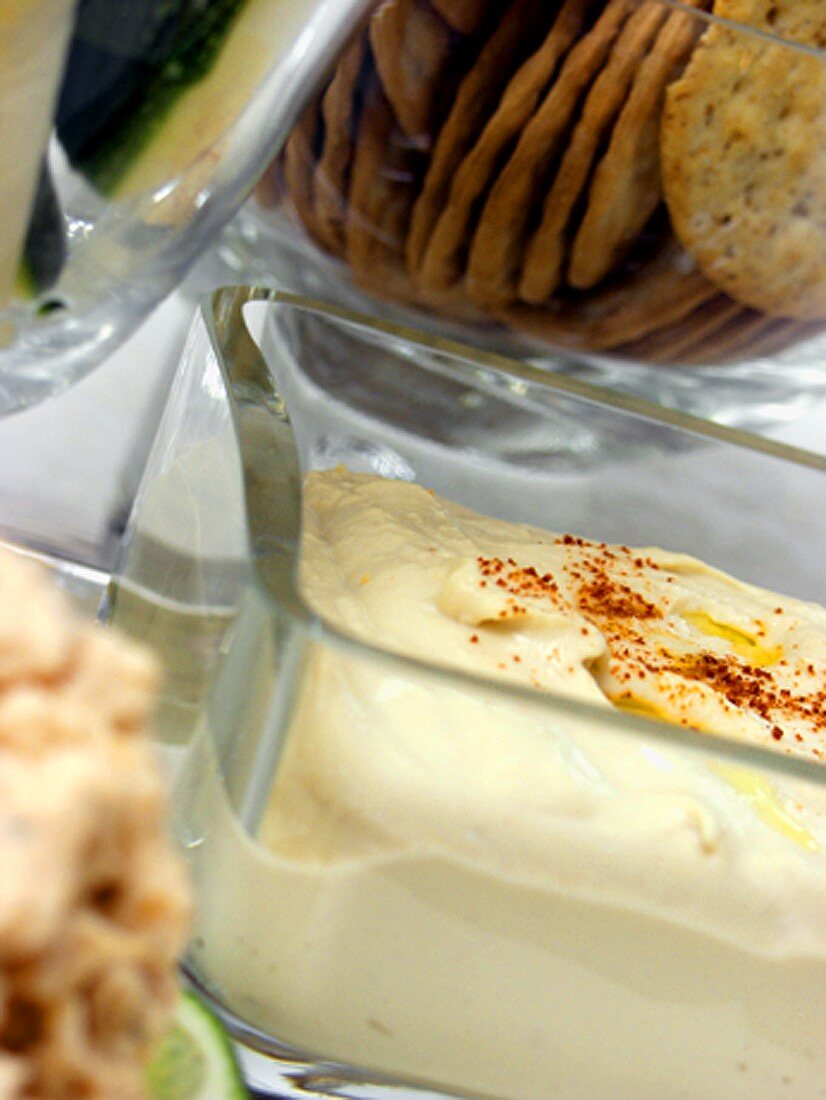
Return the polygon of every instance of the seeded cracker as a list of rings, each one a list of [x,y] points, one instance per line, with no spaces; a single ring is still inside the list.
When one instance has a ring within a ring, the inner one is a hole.
[[[323,96],[321,107],[324,132],[322,151],[313,173],[313,193],[318,231],[327,249],[335,254],[340,254],[344,244],[345,199],[347,190],[347,176],[350,166],[353,144],[353,129],[356,124],[356,94],[365,54],[365,37],[360,34],[350,44],[341,58],[332,80]]]
[[[545,12],[545,0],[515,0],[508,4],[500,22],[480,52],[475,62],[458,89],[455,102],[438,136],[421,190],[414,207],[406,247],[407,264],[412,273],[420,267],[433,227],[445,204],[455,174],[465,156],[470,152],[486,121],[495,110],[503,88],[535,39]]]
[[[616,42],[608,62],[589,92],[582,114],[544,204],[543,218],[526,251],[518,290],[520,298],[526,302],[539,304],[550,298],[562,280],[567,257],[569,226],[576,205],[587,183],[594,161],[623,104],[640,60],[644,56],[667,14],[667,10],[659,0],[650,0],[638,8],[628,20]]]
[[[484,195],[498,167],[499,160],[534,112],[562,60],[585,26],[589,7],[588,0],[565,0],[550,30],[541,46],[522,66],[509,83],[498,107],[485,126],[475,146],[462,163],[453,180],[447,203],[438,220],[425,253],[418,277],[419,284],[429,290],[443,289],[457,282],[462,276],[465,250],[471,234],[478,202]]]
[[[560,154],[581,99],[603,66],[625,18],[633,11],[635,0],[610,0],[596,23],[572,48],[545,99],[522,133],[514,151],[492,188],[481,217],[470,250],[466,277],[470,299],[481,305],[503,304],[516,299],[516,287],[529,220],[547,184],[547,175]]]
[[[821,0],[788,0],[778,3],[773,0],[716,0],[713,14],[766,31],[776,37],[818,49],[826,49],[826,18]]]
[[[439,106],[439,93],[451,59],[452,45],[450,28],[425,0],[385,0],[370,20],[369,34],[376,65],[384,91],[405,133],[424,149],[431,144],[434,119]]]
[[[572,286],[582,289],[593,287],[613,269],[637,238],[661,201],[659,149],[659,127],[665,89],[685,64],[705,24],[687,12],[674,11],[659,34],[651,51],[639,67],[630,94],[613,130],[608,149],[594,173],[585,214],[572,246],[567,279]]]
[[[807,319],[826,318],[826,70],[822,58],[720,25],[708,30],[685,73],[669,92],[662,127],[662,153],[665,196],[675,231],[710,279],[742,303],[771,314]],[[804,31],[814,45],[826,35],[826,7],[821,0],[780,0],[772,5],[774,20],[764,28],[780,29],[799,40]],[[751,23],[769,10],[758,0],[752,6],[742,0],[735,4],[717,4],[717,14],[732,14]]]

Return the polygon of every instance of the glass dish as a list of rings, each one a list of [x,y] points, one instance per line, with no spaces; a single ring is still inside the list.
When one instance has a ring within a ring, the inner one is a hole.
[[[3,218],[0,234],[0,414],[29,405],[66,386],[108,355],[166,295],[243,201],[361,11],[359,0],[221,0],[208,4],[171,0],[15,0],[5,5],[0,27],[3,104],[0,133],[4,156],[0,182]]]
[[[422,485],[491,516],[618,543],[689,552],[752,583],[823,603],[826,459],[478,351],[269,290],[242,288],[219,292],[192,334],[142,485],[108,601],[110,620],[159,648],[167,669],[160,728],[175,780],[174,826],[192,869],[200,899],[187,967],[243,1044],[250,1083],[271,1096],[576,1098],[609,1096],[736,1098],[816,1095],[826,1070],[820,1039],[826,1014],[826,818],[826,772],[780,743],[767,749],[464,670],[369,644],[305,603],[298,585],[301,479],[305,471],[339,466]],[[314,790],[299,783],[302,754],[327,744]],[[244,324],[244,310],[265,351],[266,363]],[[594,783],[595,802],[574,796]]]
[[[225,249],[241,278],[261,280],[503,351],[723,422],[757,425],[790,416],[826,384],[826,283],[822,210],[826,192],[826,67],[823,8],[736,0],[570,0],[549,4],[512,0],[503,5],[382,0],[339,57],[225,240]]]

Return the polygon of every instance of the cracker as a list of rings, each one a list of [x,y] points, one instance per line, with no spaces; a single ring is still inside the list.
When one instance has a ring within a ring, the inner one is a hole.
[[[684,354],[682,361],[696,365],[707,365],[729,362],[749,356],[745,349],[765,338],[769,330],[782,322],[750,309],[741,307],[741,313]]]
[[[621,346],[616,350],[621,355],[650,362],[673,363],[683,361],[692,349],[707,342],[717,332],[744,313],[744,308],[725,295],[719,294],[682,319],[643,338]]]
[[[418,274],[419,284],[429,290],[443,289],[455,283],[462,275],[465,255],[477,206],[487,190],[502,157],[533,113],[562,60],[585,26],[590,0],[565,0],[541,46],[520,68],[509,83],[495,112],[489,119],[476,143],[455,174],[446,203],[433,231]]]
[[[524,243],[531,216],[547,183],[547,178],[561,151],[581,99],[605,63],[625,18],[633,11],[635,0],[609,0],[594,26],[572,47],[544,100],[523,131],[509,160],[493,185],[480,218],[469,253],[466,278],[469,295],[476,303],[487,307],[514,301]]]
[[[343,53],[332,79],[322,98],[321,109],[324,131],[324,138],[320,156],[313,171],[313,194],[317,227],[328,250],[336,254],[342,253],[344,242],[345,202],[348,182],[347,177],[352,156],[354,127],[356,123],[356,100],[359,81],[365,57],[366,43],[363,35],[358,35]]]
[[[669,90],[662,126],[663,185],[667,204],[676,233],[707,276],[736,300],[769,314],[807,319],[826,317],[826,67],[820,57],[723,26],[715,26],[705,35],[683,77]],[[826,18],[821,0],[778,0],[772,7],[788,16],[785,25],[800,28],[815,22],[822,32]],[[721,9],[744,13],[745,0]],[[763,10],[762,0],[755,0],[755,11]]]
[[[824,326],[822,322],[804,322],[781,318],[768,318],[770,325],[761,333],[751,338],[745,346],[739,349],[740,356],[752,359],[778,355],[790,347],[796,347],[824,333]]]
[[[714,14],[733,21],[756,27],[784,40],[820,49],[826,49],[826,18],[821,0],[786,0],[780,4],[772,0],[717,0],[714,6]]]
[[[282,172],[285,190],[295,212],[309,234],[318,243],[324,243],[316,222],[313,198],[313,172],[321,139],[322,127],[318,100],[313,100],[304,110],[290,133],[284,148]]]
[[[455,102],[439,133],[422,186],[414,207],[406,247],[407,265],[413,273],[419,269],[433,227],[443,208],[454,176],[463,159],[472,148],[486,121],[495,110],[503,88],[522,59],[546,11],[544,0],[514,0],[507,7],[500,22],[480,52],[475,62],[458,89]]]
[[[433,295],[424,294],[414,284],[404,266],[403,253],[412,203],[420,181],[422,156],[401,130],[394,113],[383,92],[377,77],[374,73],[366,86],[354,147],[345,223],[345,257],[350,267],[353,282],[377,298],[420,308],[477,326],[489,323],[468,301],[461,286]]]
[[[717,290],[701,273],[673,239],[666,239],[659,244],[656,252],[633,272],[618,275],[612,284],[586,295],[578,295],[572,300],[541,307],[514,304],[496,313],[506,323],[527,333],[572,349],[598,351],[618,347],[679,321],[717,294]]]
[[[568,283],[580,289],[592,288],[608,274],[622,258],[641,232],[661,201],[659,150],[659,124],[666,87],[686,62],[705,24],[687,12],[674,10],[664,25],[651,51],[639,67],[631,91],[615,125],[607,151],[597,167],[590,187],[586,210],[572,245],[567,274]]]
[[[280,206],[286,195],[286,188],[283,176],[284,158],[283,150],[281,155],[276,156],[269,164],[256,185],[253,193],[258,203],[265,209],[270,209]]]
[[[394,282],[403,270],[403,249],[417,178],[417,155],[401,131],[394,113],[377,79],[373,77],[366,91],[356,139],[356,149],[351,169],[345,228],[345,248],[346,258],[356,278],[364,284],[383,283],[387,293],[391,295]]]
[[[481,28],[490,6],[489,0],[432,0],[434,8],[450,26],[460,33],[467,35],[473,34]]]
[[[587,183],[594,161],[622,106],[640,61],[645,54],[666,16],[668,10],[657,0],[647,0],[629,18],[617,40],[607,64],[595,82],[585,102],[582,114],[544,204],[542,219],[525,252],[518,291],[520,299],[539,305],[552,295],[562,280],[568,247],[568,227],[577,203]]]
[[[455,61],[450,28],[426,0],[385,0],[370,19],[369,36],[377,68],[385,94],[406,134],[424,148],[430,146],[435,116],[439,108],[439,95],[451,61]]]

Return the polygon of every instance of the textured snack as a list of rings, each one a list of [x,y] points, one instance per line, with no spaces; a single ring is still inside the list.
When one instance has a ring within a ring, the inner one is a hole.
[[[413,140],[424,147],[429,145],[435,115],[439,105],[439,97],[451,54],[451,33],[449,27],[426,0],[386,0],[370,20],[369,35],[377,69],[384,92],[404,132]]]
[[[585,26],[590,4],[585,0],[565,0],[541,46],[520,68],[509,83],[496,110],[488,120],[473,149],[465,158],[455,176],[444,208],[435,226],[417,276],[419,284],[427,290],[446,289],[461,278],[477,205],[484,196],[496,172],[500,158],[518,136],[550,84],[561,62]]]
[[[324,246],[333,253],[341,253],[344,241],[345,201],[348,183],[347,175],[351,164],[354,130],[358,114],[355,102],[365,54],[366,44],[363,35],[358,35],[350,44],[341,59],[321,101],[321,113],[323,124],[323,142],[319,158],[313,170],[312,191],[317,231]]]
[[[826,39],[826,13],[821,0],[684,0],[552,0],[509,0],[498,9],[483,0],[378,0],[366,24],[355,30],[328,83],[294,130],[278,173],[266,173],[259,190],[264,206],[281,185],[313,241],[344,262],[346,278],[377,297],[502,335],[503,350],[539,342],[663,364],[715,364],[769,355],[813,335],[798,319],[826,318],[826,129],[826,65],[793,44],[819,47]],[[734,127],[743,150],[727,151],[718,120]],[[733,30],[714,22],[718,15],[743,25]]]
[[[782,39],[817,49],[826,49],[826,21],[823,6],[818,0],[784,0],[780,3],[770,0],[716,0],[714,7],[715,15],[767,32]]]
[[[533,36],[541,27],[545,16],[543,0],[514,0],[507,8],[458,89],[455,101],[439,133],[421,189],[412,212],[410,228],[406,244],[407,265],[412,273],[419,268],[432,231],[446,201],[456,171],[475,143],[487,120],[495,110],[503,88],[533,42]]]
[[[664,193],[675,232],[710,279],[740,302],[768,313],[805,319],[826,318],[826,67],[820,57],[722,26],[713,26],[703,38],[682,78],[669,89],[662,121],[661,136]],[[826,36],[826,12],[820,0],[783,0],[768,6],[760,0],[717,4],[714,11],[754,23],[762,16],[764,30],[781,29],[799,41],[805,33],[814,46]]]
[[[403,133],[375,75],[365,91],[351,172],[345,228],[345,256],[357,284],[376,296],[429,309],[478,324],[486,319],[469,306],[461,290],[453,290],[429,299],[414,285],[404,265],[404,243],[412,204],[421,170],[421,157]]]
[[[552,309],[517,305],[510,306],[496,314],[517,329],[561,346],[584,350],[609,350],[638,339],[679,321],[717,294],[716,289],[695,266],[673,239],[665,238],[635,271],[609,283],[593,293],[558,303]]]
[[[822,323],[797,321],[784,318],[769,318],[770,324],[768,328],[757,336],[750,339],[746,346],[737,348],[737,358],[745,354],[751,357],[763,357],[781,354],[791,346],[807,345],[823,333]],[[816,345],[812,345],[811,363],[815,361],[814,356],[822,357],[822,352],[818,352]]]
[[[284,147],[282,172],[284,186],[295,212],[312,238],[323,245],[323,233],[319,231],[314,208],[313,175],[322,133],[318,101],[313,101],[305,108]]]
[[[489,0],[433,0],[433,7],[445,20],[452,27],[463,34],[471,34],[477,31],[482,24],[490,7]]]
[[[611,129],[624,102],[638,66],[667,14],[660,0],[646,0],[627,20],[606,64],[588,94],[582,113],[544,203],[542,219],[525,251],[517,295],[524,301],[539,305],[552,295],[563,280],[569,244],[570,224],[577,204],[590,176],[594,160]]]
[[[479,221],[469,253],[466,278],[470,297],[479,305],[499,305],[515,300],[518,275],[531,215],[547,186],[547,178],[568,138],[581,98],[603,66],[625,18],[633,11],[634,0],[609,0],[599,18],[571,49],[544,100],[523,131],[513,153],[492,188]]]
[[[415,152],[406,140],[379,82],[374,77],[365,93],[351,173],[346,224],[346,258],[358,282],[381,293],[392,295],[398,282],[400,296],[405,297],[406,277],[402,258],[406,228],[412,203],[417,162]]]
[[[694,348],[710,340],[729,322],[738,318],[745,309],[724,295],[718,294],[678,321],[662,328],[649,335],[620,347],[622,354],[644,358],[652,358],[659,362],[667,363],[676,362],[689,355]]]
[[[665,88],[687,61],[704,25],[687,11],[675,11],[669,16],[650,53],[639,66],[630,94],[613,130],[607,151],[595,171],[583,220],[573,241],[568,267],[568,282],[574,287],[585,289],[592,287],[611,271],[637,238],[661,201],[659,150],[659,126]]]
[[[772,318],[743,306],[721,294],[676,323],[617,349],[620,354],[661,363],[704,364],[729,363],[745,357],[754,358],[781,352],[790,345],[802,342],[815,333],[801,323],[779,318]]]
[[[144,1097],[143,1068],[150,1046],[167,1024],[177,998],[175,965],[188,925],[189,896],[182,870],[165,837],[165,784],[146,737],[157,674],[155,662],[142,650],[102,627],[76,623],[66,604],[31,565],[5,553],[0,558],[0,998],[0,1096],[5,1100],[137,1100]]]

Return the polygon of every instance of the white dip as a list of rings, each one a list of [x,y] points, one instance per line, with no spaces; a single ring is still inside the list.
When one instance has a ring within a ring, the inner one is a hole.
[[[469,1092],[521,1098],[815,1097],[826,1082],[826,794],[813,785],[759,771],[757,764],[716,760],[711,735],[698,753],[633,733],[633,716],[618,730],[612,704],[817,759],[826,740],[826,612],[746,585],[683,555],[591,543],[478,516],[414,485],[336,471],[309,476],[301,582],[308,602],[339,628],[394,651],[535,687],[521,695],[318,645],[312,650],[258,841],[250,841],[231,815],[219,782],[200,773],[200,802],[207,824],[192,855],[202,897],[195,961],[241,1015],[290,1044],[326,1057]],[[590,714],[566,709],[547,694],[562,693],[595,704]]]

